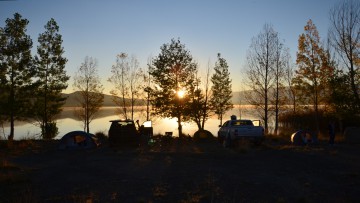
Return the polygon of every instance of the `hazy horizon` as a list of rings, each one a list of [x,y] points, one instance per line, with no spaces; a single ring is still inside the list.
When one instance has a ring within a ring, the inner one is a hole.
[[[38,35],[44,31],[44,25],[53,17],[60,27],[60,33],[63,38],[64,55],[68,60],[66,67],[67,74],[72,77],[87,55],[98,59],[99,75],[105,87],[104,93],[108,94],[112,86],[107,80],[111,74],[111,66],[115,63],[117,54],[125,52],[136,57],[139,61],[141,68],[145,69],[149,58],[157,56],[162,45],[169,42],[173,38],[179,38],[199,64],[200,74],[204,72],[209,63],[215,64],[217,53],[221,54],[228,62],[233,91],[238,91],[247,89],[243,83],[246,54],[252,39],[261,31],[265,23],[271,23],[279,34],[286,47],[289,47],[293,62],[295,62],[297,49],[298,37],[303,31],[307,21],[311,19],[317,27],[322,40],[326,40],[329,21],[329,11],[339,0],[296,1],[276,0],[243,0],[209,1],[201,0],[195,1],[185,0],[181,1],[163,0],[147,1],[143,0],[131,1],[87,1],[83,0],[73,1],[68,0],[56,1],[35,0],[25,1],[0,1],[0,27],[4,27],[6,18],[13,18],[13,14],[17,12],[29,21],[27,32],[33,40],[32,54],[36,55],[37,39]],[[72,85],[73,81],[70,79],[68,88],[63,92],[68,93],[73,92]]]

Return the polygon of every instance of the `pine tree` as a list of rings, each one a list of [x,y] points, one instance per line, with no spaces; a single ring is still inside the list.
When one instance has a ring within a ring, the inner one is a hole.
[[[34,75],[33,60],[31,53],[32,43],[30,36],[26,34],[27,29],[26,28],[29,22],[27,19],[23,19],[19,13],[15,13],[13,19],[7,18],[5,27],[1,31],[0,61],[1,75],[1,92],[6,99],[2,101],[2,105],[3,113],[10,122],[10,134],[7,139],[13,140],[14,136],[14,122],[26,116],[28,109],[30,100],[29,99],[29,95],[31,91],[31,80]]]
[[[59,33],[59,27],[54,19],[50,19],[45,26],[45,32],[39,35],[38,40],[39,44],[37,48],[38,56],[35,57],[35,61],[37,68],[37,80],[36,84],[37,86],[35,106],[34,112],[36,120],[40,123],[41,130],[43,139],[48,139],[56,136],[57,132],[56,122],[54,121],[54,117],[61,112],[61,107],[65,102],[66,98],[62,97],[61,92],[67,88],[67,82],[70,77],[66,75],[65,66],[67,59],[63,57],[64,49],[62,46],[62,37]]]
[[[181,44],[180,40],[172,39],[170,44],[164,44],[161,48],[161,53],[153,59],[149,72],[152,77],[154,87],[151,92],[153,98],[152,103],[155,114],[164,117],[177,118],[179,136],[182,136],[182,121],[190,119],[186,112],[188,108],[189,94],[193,89],[195,80],[195,73],[197,69],[197,65],[193,61],[193,59],[189,51],[185,49],[185,45]]]
[[[220,121],[220,125],[222,125],[223,116],[226,112],[227,111],[233,108],[233,104],[231,103],[232,93],[232,87],[230,78],[230,74],[228,70],[228,66],[226,61],[225,59],[221,57],[220,53],[218,53],[218,59],[215,65],[214,69],[215,73],[212,75],[211,80],[213,84],[212,89],[211,87],[212,92],[212,96],[210,100],[210,104],[215,114],[217,114]]]

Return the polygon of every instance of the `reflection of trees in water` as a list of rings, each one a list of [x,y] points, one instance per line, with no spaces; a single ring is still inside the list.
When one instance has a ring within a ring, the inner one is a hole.
[[[102,130],[106,135],[110,125],[109,120],[120,119],[119,115],[115,113],[117,107],[102,107],[99,111],[98,117],[96,117],[91,125],[91,132],[95,133]],[[73,114],[74,107],[65,107],[62,112],[57,119],[59,130],[59,138],[66,133],[75,129],[80,129],[81,123]],[[151,115],[150,119],[154,128],[154,134],[159,133],[163,134],[166,132],[173,131],[175,136],[177,136],[177,124],[175,118],[171,119],[165,119]],[[16,122],[16,128],[17,132],[16,139],[20,138],[27,135],[30,128],[32,129],[33,125],[28,122]],[[216,136],[219,128],[218,123],[217,117],[218,116],[214,115],[208,119],[205,125],[205,129],[210,131]],[[259,119],[256,115],[251,106],[247,105],[242,105],[241,108],[242,119],[246,119],[257,120]],[[140,126],[146,119],[146,106],[135,107],[135,112],[134,119],[140,121]],[[184,133],[191,135],[197,131],[196,124],[192,122],[184,123]],[[238,106],[237,106],[225,114],[224,119],[229,120],[231,115],[236,115],[239,119],[240,117]],[[8,126],[4,122],[5,134],[9,133],[8,132]],[[39,128],[35,128],[36,130]]]

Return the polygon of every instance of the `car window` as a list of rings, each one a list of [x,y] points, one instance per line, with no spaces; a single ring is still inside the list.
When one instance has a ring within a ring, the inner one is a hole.
[[[235,120],[237,121],[232,121],[231,126],[252,126],[253,124],[251,121],[247,120]]]
[[[226,127],[228,125],[229,121],[226,121],[223,125],[223,127]]]

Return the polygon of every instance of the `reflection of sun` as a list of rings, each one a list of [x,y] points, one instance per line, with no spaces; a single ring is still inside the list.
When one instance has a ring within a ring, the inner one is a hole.
[[[177,94],[179,98],[183,98],[185,94],[185,91],[183,90],[179,90],[177,93]]]

